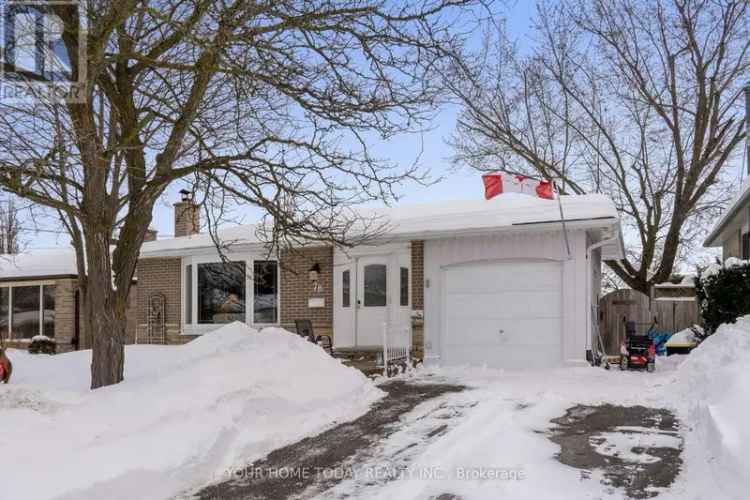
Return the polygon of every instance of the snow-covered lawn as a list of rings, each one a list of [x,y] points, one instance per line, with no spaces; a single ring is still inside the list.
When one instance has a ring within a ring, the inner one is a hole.
[[[49,358],[10,351],[16,368],[12,385],[0,386],[0,500],[65,498],[86,499],[167,499],[222,478],[221,473],[231,466],[242,466],[277,448],[363,414],[383,394],[371,382],[296,336],[271,328],[260,333],[235,325],[182,347],[137,346],[128,348],[126,383],[98,391],[88,391],[88,353],[76,353]],[[657,497],[672,500],[745,498],[750,479],[747,463],[750,435],[746,421],[750,406],[750,318],[725,326],[688,356],[660,358],[655,374],[583,367],[524,372],[507,372],[479,369],[423,369],[402,377],[416,384],[440,382],[466,384],[471,390],[430,399],[402,417],[398,430],[361,455],[353,465],[357,472],[320,496],[324,498],[423,499],[451,495],[465,499],[575,499],[624,498],[624,491],[602,484],[602,471],[584,471],[561,464],[554,456],[560,448],[548,438],[551,422],[576,405],[637,405],[671,410],[682,422],[678,437],[636,425],[599,436],[596,447],[604,456],[616,454],[651,464],[659,458],[639,451],[639,446],[682,447],[683,466],[674,484]],[[382,479],[396,468],[401,476]]]
[[[266,329],[259,333],[241,324],[233,324],[184,346],[131,346],[126,349],[126,382],[96,391],[88,391],[90,356],[88,351],[52,356],[32,356],[17,350],[8,351],[15,367],[11,385],[0,385],[0,500],[27,500],[60,498],[91,499],[165,499],[220,477],[223,469],[261,457],[271,450],[364,413],[383,393],[359,372],[324,354],[319,347],[280,329]]]

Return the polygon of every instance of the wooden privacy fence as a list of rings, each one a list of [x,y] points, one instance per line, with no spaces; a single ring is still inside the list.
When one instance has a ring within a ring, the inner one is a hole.
[[[700,316],[698,304],[694,297],[694,288],[682,286],[657,285],[654,290],[654,297],[650,297],[640,292],[630,289],[616,290],[602,297],[599,302],[599,326],[606,352],[610,355],[615,355],[619,353],[620,344],[624,340],[625,330],[623,318],[641,324],[650,324],[656,316],[658,323],[655,328],[660,331],[674,333],[696,324],[700,324]]]

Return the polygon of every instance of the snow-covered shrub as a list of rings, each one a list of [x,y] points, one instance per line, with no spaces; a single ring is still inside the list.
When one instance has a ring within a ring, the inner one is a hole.
[[[32,338],[30,343],[28,347],[28,352],[31,354],[37,354],[41,353],[46,354],[56,354],[56,344],[55,340],[51,338],[44,335],[37,335]]]
[[[723,266],[714,264],[703,270],[695,284],[696,293],[707,334],[712,334],[722,323],[734,323],[738,317],[750,314],[750,262],[734,258],[728,258]]]

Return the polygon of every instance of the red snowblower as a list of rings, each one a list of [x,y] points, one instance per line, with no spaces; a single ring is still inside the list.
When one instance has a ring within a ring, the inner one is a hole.
[[[655,317],[654,320],[645,331],[639,331],[638,324],[634,321],[625,321],[625,327],[626,335],[620,349],[620,369],[623,370],[639,368],[645,368],[647,372],[651,372],[655,371],[656,346],[651,335],[658,323]]]

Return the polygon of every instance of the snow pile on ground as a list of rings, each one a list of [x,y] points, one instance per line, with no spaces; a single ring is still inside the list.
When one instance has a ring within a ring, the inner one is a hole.
[[[665,345],[668,347],[678,346],[689,345],[697,343],[699,339],[696,337],[695,333],[691,328],[687,328],[676,333],[671,336],[668,340]]]
[[[164,346],[131,346],[126,349],[126,380],[121,384],[89,392],[90,352],[85,351],[55,356],[32,356],[20,351],[8,351],[15,367],[12,384],[0,387],[0,468],[3,472],[0,499],[48,499],[52,498],[99,499],[165,499],[207,482],[223,479],[231,467],[260,458],[272,450],[340,422],[361,416],[383,393],[358,371],[344,366],[310,342],[275,327],[259,332],[235,322],[182,347]]]
[[[702,466],[701,474],[706,474],[705,467],[710,467],[715,488],[724,495],[717,493],[716,498],[746,498],[747,487],[750,483],[750,469],[747,465],[748,453],[750,446],[750,426],[746,425],[750,410],[750,315],[737,320],[736,324],[725,324],[693,350],[677,370],[675,387],[688,415],[687,423],[692,427],[687,448],[698,454],[693,459]]]

